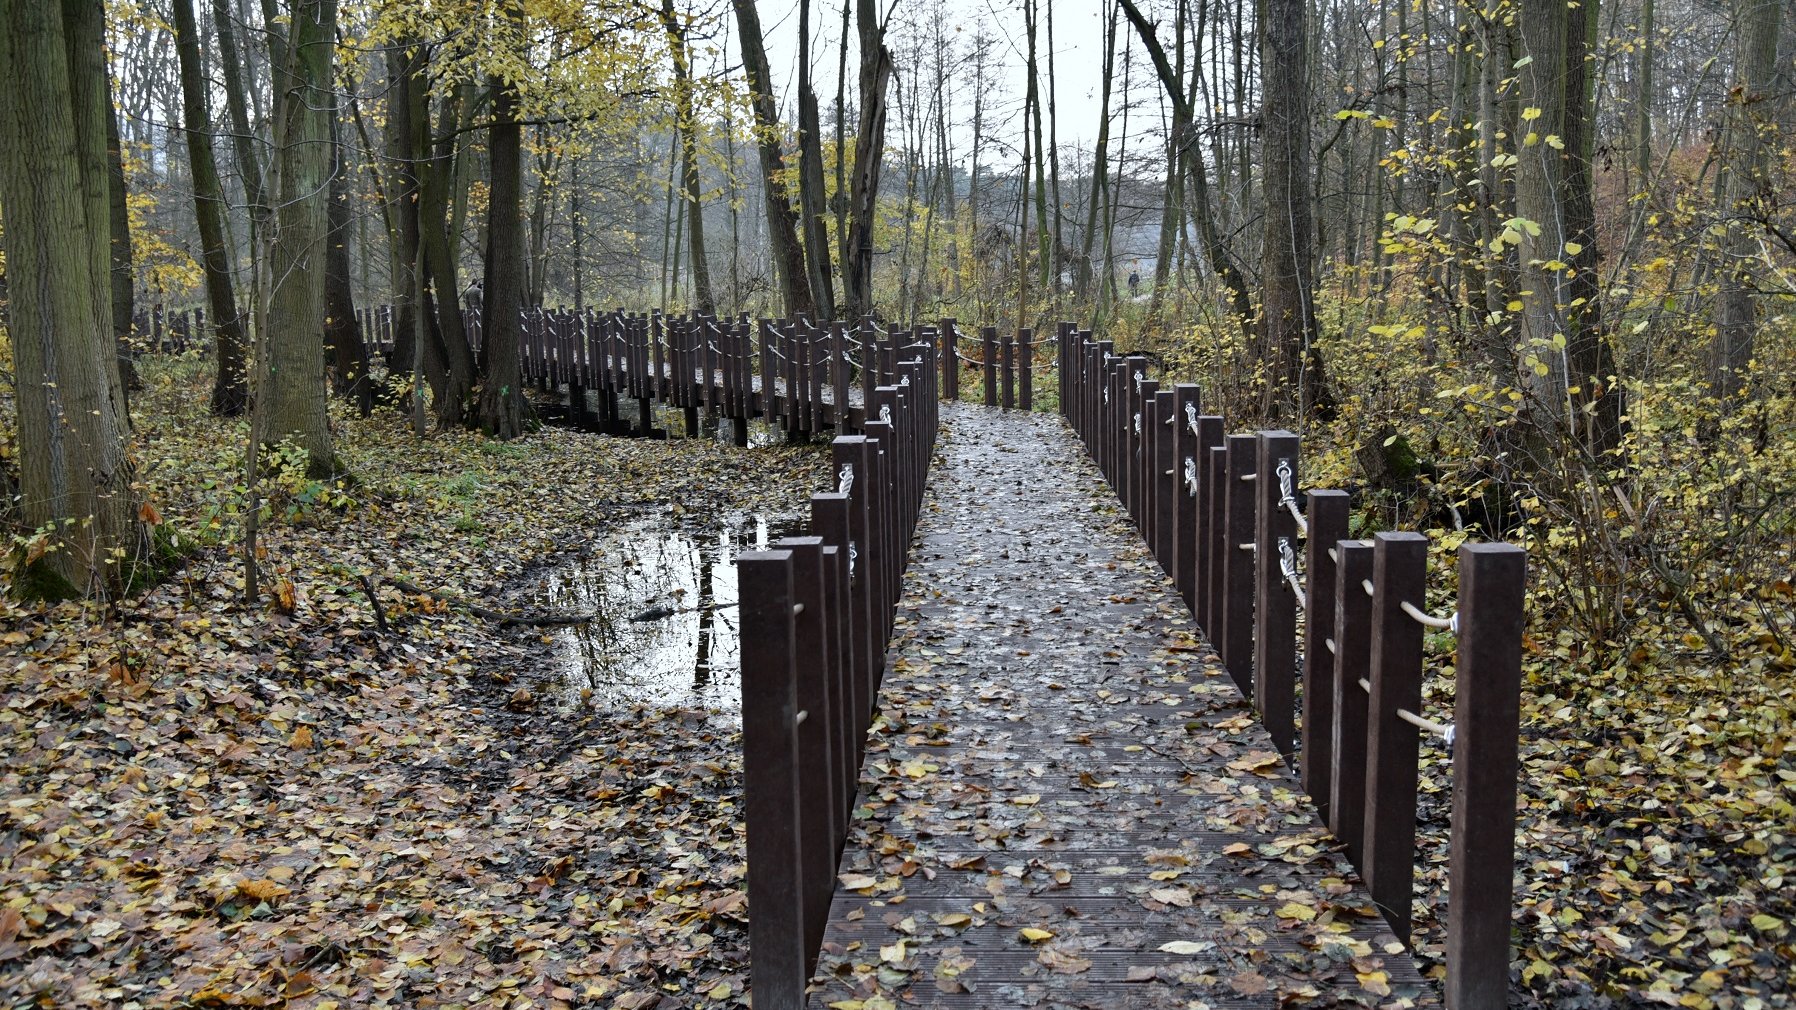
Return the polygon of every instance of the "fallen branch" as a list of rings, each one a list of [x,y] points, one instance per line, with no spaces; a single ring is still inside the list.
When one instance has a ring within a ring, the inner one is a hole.
[[[738,603],[722,603],[720,604],[710,604],[679,609],[662,606],[653,607],[636,614],[628,619],[632,622],[646,622],[659,620],[682,614],[709,611],[713,611],[735,607]]]
[[[382,607],[377,596],[376,586],[370,576],[363,574],[358,577],[366,595],[372,607],[379,631],[384,634],[389,633],[390,629]]]
[[[473,615],[505,625],[510,624],[532,626],[567,626],[587,623],[598,619],[599,614],[552,614],[538,615],[509,613],[490,609],[458,595],[423,588],[403,580],[391,577],[383,577],[383,581],[403,592],[430,597],[462,608]]]

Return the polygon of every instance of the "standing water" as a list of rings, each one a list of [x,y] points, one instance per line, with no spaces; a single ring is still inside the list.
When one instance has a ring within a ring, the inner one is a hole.
[[[549,574],[530,602],[555,610],[598,613],[596,621],[554,631],[555,662],[569,700],[585,699],[604,708],[635,705],[713,707],[734,710],[740,706],[740,662],[735,559],[740,552],[764,549],[771,541],[804,532],[805,522],[752,515],[693,529],[660,519],[629,524],[598,540],[591,553]]]

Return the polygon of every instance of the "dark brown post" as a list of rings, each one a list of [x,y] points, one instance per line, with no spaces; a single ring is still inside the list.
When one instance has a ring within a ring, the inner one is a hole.
[[[1202,477],[1198,462],[1198,427],[1196,420],[1201,411],[1201,392],[1197,384],[1174,385],[1171,433],[1172,468],[1176,470],[1172,526],[1172,575],[1178,591],[1191,611],[1196,614],[1195,576],[1197,520],[1197,493]]]
[[[1516,797],[1526,552],[1509,544],[1470,544],[1460,547],[1458,661],[1456,675],[1453,775],[1447,954],[1446,998],[1449,1010],[1502,1010],[1506,1003],[1514,890]]]
[[[828,351],[830,346],[828,333],[822,327],[807,327],[805,356],[809,385],[806,399],[809,405],[807,413],[808,431],[812,434],[822,431],[825,425],[825,406],[823,397],[829,360]]]
[[[876,595],[870,591],[869,567],[872,562],[868,552],[871,544],[869,500],[871,496],[867,440],[862,436],[837,436],[832,443],[832,457],[838,489],[847,495],[847,529],[845,542],[849,560],[850,586],[856,611],[854,648],[856,655],[854,664],[860,682],[855,695],[863,701],[857,718],[865,722],[871,710],[876,671],[883,653],[884,639],[875,640],[878,623],[874,609]]]
[[[1414,869],[1418,757],[1418,730],[1396,714],[1399,708],[1420,713],[1423,648],[1422,626],[1400,608],[1403,602],[1423,608],[1428,542],[1425,536],[1407,531],[1376,534],[1371,627],[1373,632],[1368,723],[1367,787],[1364,859],[1360,861],[1361,873],[1374,900],[1399,941],[1409,944]]]
[[[1253,544],[1255,508],[1255,468],[1256,438],[1250,434],[1237,434],[1226,437],[1227,468],[1220,491],[1225,501],[1224,541],[1219,559],[1223,569],[1221,654],[1225,665],[1245,697],[1254,699],[1253,630],[1255,563]]]
[[[1331,753],[1332,776],[1330,798],[1331,830],[1347,847],[1349,857],[1358,865],[1362,863],[1365,817],[1368,693],[1360,683],[1370,675],[1371,599],[1361,585],[1372,577],[1374,547],[1366,540],[1342,540],[1336,546],[1335,632],[1333,701],[1334,717]]]
[[[830,722],[829,634],[833,621],[824,592],[822,541],[815,536],[783,539],[772,546],[792,552],[795,648],[793,666],[796,678],[798,756],[800,849],[804,893],[807,965],[821,945],[837,861],[837,839],[843,837],[846,803],[839,801],[835,741]]]
[[[1015,408],[1015,342],[1010,332],[1004,332],[1000,340],[1001,381],[1000,386],[1000,406],[1006,410]]]
[[[990,407],[998,405],[996,366],[997,362],[997,330],[993,327],[987,326],[981,328],[982,352],[983,360],[984,404]]]
[[[1155,447],[1154,438],[1157,433],[1158,415],[1158,382],[1151,380],[1134,383],[1135,399],[1131,421],[1133,436],[1133,471],[1130,491],[1137,527],[1145,544],[1153,551],[1156,537],[1153,525],[1153,502]]]
[[[946,317],[941,320],[941,355],[940,366],[942,399],[959,400],[959,385],[958,333],[956,327],[956,320],[952,317]]]
[[[1017,354],[1019,366],[1019,408],[1026,412],[1033,410],[1033,374],[1035,355],[1034,334],[1031,328],[1023,328],[1018,330],[1017,341]]]
[[[1179,427],[1175,391],[1162,389],[1156,393],[1152,444],[1154,452],[1150,470],[1153,490],[1151,508],[1153,513],[1154,549],[1163,569],[1176,580],[1178,569],[1175,541],[1182,487],[1174,446]]]
[[[1332,786],[1332,736],[1334,716],[1333,674],[1335,666],[1328,644],[1335,636],[1337,567],[1331,551],[1348,534],[1349,494],[1335,490],[1312,490],[1307,493],[1306,596],[1301,765],[1302,783],[1319,808],[1324,823],[1333,823],[1330,805]]]
[[[1227,454],[1226,435],[1221,443],[1209,449],[1199,495],[1200,529],[1200,551],[1198,566],[1200,601],[1199,618],[1206,635],[1219,652],[1222,646],[1222,603],[1224,596],[1224,543],[1226,539],[1226,498]]]
[[[1297,523],[1292,511],[1296,503],[1299,439],[1288,430],[1258,432],[1255,491],[1255,569],[1254,647],[1255,701],[1263,722],[1279,751],[1289,759],[1295,748],[1296,613],[1298,604],[1292,584],[1297,574]]]
[[[749,903],[756,909],[750,925],[751,983],[756,996],[769,1006],[803,1006],[812,953],[806,942],[801,838],[797,816],[801,808],[798,772],[797,712],[792,555],[787,549],[740,554],[736,565],[740,596],[744,793],[748,864],[755,868],[748,876]]]

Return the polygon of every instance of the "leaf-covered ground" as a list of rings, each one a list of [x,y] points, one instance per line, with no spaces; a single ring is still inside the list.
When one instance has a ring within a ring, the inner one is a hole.
[[[676,523],[747,509],[789,513],[827,479],[821,455],[808,448],[736,449],[710,442],[623,440],[550,429],[505,446],[456,432],[413,441],[395,414],[336,419],[341,451],[358,479],[339,489],[290,477],[263,535],[267,604],[242,606],[240,565],[221,540],[235,537],[242,425],[205,419],[191,367],[157,368],[138,406],[138,470],[167,531],[195,550],[165,583],[109,613],[70,604],[49,610],[0,605],[0,1004],[9,1007],[723,1006],[739,1001],[746,981],[738,745],[729,715],[695,710],[560,708],[535,700],[547,650],[541,630],[508,631],[439,600],[380,590],[392,632],[382,636],[356,575],[384,573],[506,610],[534,573],[621,520],[660,515]]]
[[[454,606],[382,590],[394,633],[380,636],[356,574],[388,573],[504,608],[535,572],[622,518],[699,519],[716,510],[791,508],[827,479],[815,452],[616,440],[552,430],[508,446],[457,433],[414,442],[397,416],[337,420],[342,449],[359,480],[341,489],[288,476],[264,538],[271,602],[245,611],[230,545],[239,519],[242,427],[203,417],[204,377],[184,365],[154,369],[139,401],[136,458],[150,500],[189,556],[173,578],[117,610],[0,608],[0,1006],[723,1006],[740,1004],[745,977],[737,743],[727,719],[694,710],[567,711],[533,700],[546,649],[536,632],[502,631]],[[1516,1000],[1548,1007],[1692,1006],[1752,1010],[1796,1005],[1796,679],[1774,656],[1742,650],[1723,667],[1699,660],[1673,636],[1632,656],[1626,672],[1575,674],[1557,614],[1533,614],[1525,704]],[[1417,916],[1423,965],[1440,958],[1445,809],[1451,782],[1441,754],[1426,751]],[[868,780],[883,790],[912,780],[903,763],[880,754]],[[1429,679],[1435,702],[1451,705],[1451,676]],[[929,729],[895,721],[882,745]],[[1771,586],[1761,602],[1787,612],[1790,595]],[[1023,866],[1030,881],[1056,868]]]

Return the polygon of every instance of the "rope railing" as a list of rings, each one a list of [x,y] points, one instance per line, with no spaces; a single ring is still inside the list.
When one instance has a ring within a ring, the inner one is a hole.
[[[1119,353],[1113,344],[1062,323],[1057,331],[1061,410],[1110,484],[1281,753],[1289,759],[1398,939],[1410,943],[1421,735],[1439,739],[1451,755],[1452,794],[1445,985],[1452,1010],[1494,1010],[1505,1005],[1512,912],[1525,553],[1512,545],[1464,543],[1458,553],[1459,606],[1443,618],[1425,609],[1429,539],[1419,533],[1385,532],[1363,541],[1349,536],[1350,496],[1336,489],[1300,489],[1299,437],[1284,430],[1225,435],[1223,418],[1205,414],[1198,386],[1157,382],[1144,356]],[[1454,635],[1455,711],[1442,719],[1423,710],[1425,633],[1434,628]]]

